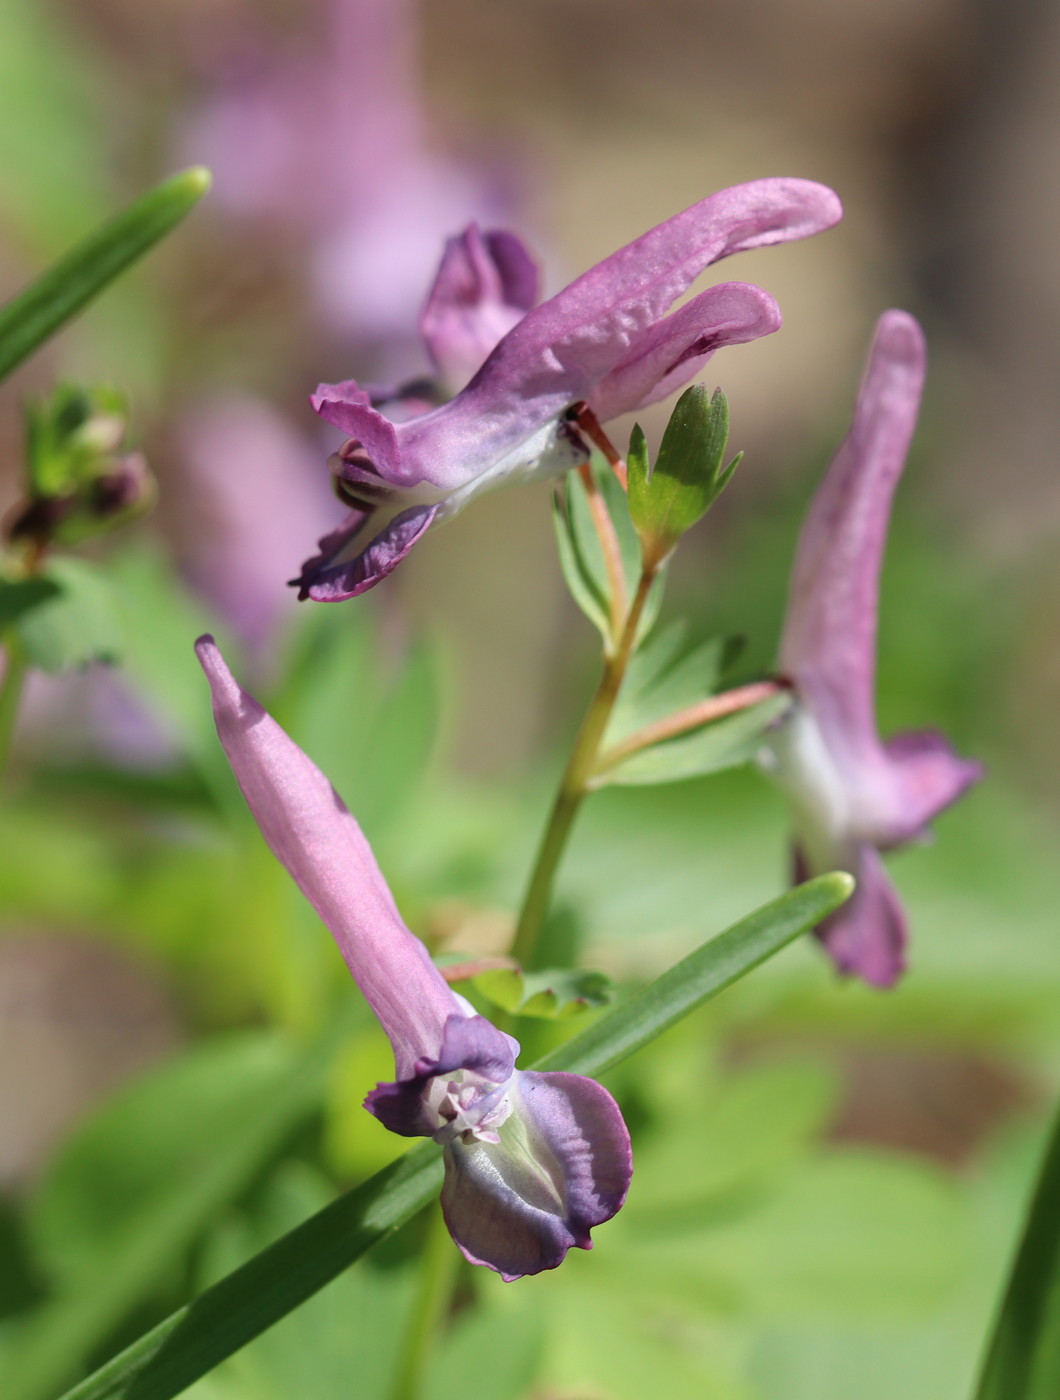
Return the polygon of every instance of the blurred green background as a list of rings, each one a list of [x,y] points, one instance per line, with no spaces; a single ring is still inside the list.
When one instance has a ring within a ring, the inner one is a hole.
[[[182,163],[213,165],[216,189],[188,223],[0,393],[0,511],[17,498],[22,399],[62,377],[122,385],[162,492],[157,513],[97,556],[114,581],[124,665],[42,680],[29,693],[0,822],[0,1354],[32,1393],[27,1355],[46,1356],[40,1400],[401,1148],[359,1106],[390,1064],[329,940],[259,843],[218,750],[190,642],[213,629],[258,695],[327,771],[362,821],[412,927],[438,950],[493,951],[503,945],[563,752],[593,680],[594,638],[566,597],[554,562],[547,486],[489,497],[421,545],[386,586],[346,607],[295,606],[282,586],[336,515],[321,466],[329,448],[305,401],[319,379],[392,380],[424,371],[413,324],[443,238],[471,218],[519,229],[540,253],[549,292],[636,234],[719,186],[765,175],[806,175],[837,187],[848,218],[821,239],[736,258],[720,275],[761,282],[783,305],[783,331],[710,365],[729,395],[741,475],[675,561],[666,607],[700,634],[746,633],[745,673],[770,666],[799,518],[846,420],[875,315],[901,304],[926,323],[933,365],[921,431],[898,500],[885,573],[880,665],[881,729],[932,724],[989,766],[988,780],[939,823],[937,844],[900,854],[892,866],[913,921],[912,972],[892,995],[838,983],[813,946],[794,948],[611,1077],[635,1131],[637,1174],[627,1210],[558,1273],[512,1286],[469,1276],[429,1394],[522,1398],[638,1400],[653,1389],[696,1400],[964,1400],[1013,1241],[1060,1066],[1059,810],[1056,318],[1057,12],[1047,5],[935,0],[871,7],[807,0],[730,7],[693,0],[408,4],[387,0],[0,0],[0,294],[7,296],[102,217]],[[610,790],[588,804],[562,872],[554,932],[624,984],[649,975],[781,888],[787,874],[784,810],[755,774],[741,772],[665,788]],[[387,1395],[417,1240],[416,1225],[194,1389],[197,1400],[274,1400]]]

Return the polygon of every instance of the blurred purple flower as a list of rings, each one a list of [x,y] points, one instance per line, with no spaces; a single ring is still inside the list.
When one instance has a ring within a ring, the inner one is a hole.
[[[666,311],[708,265],[727,255],[818,233],[842,216],[838,198],[824,186],[797,179],[767,179],[723,190],[661,224],[588,271],[556,296],[517,319],[462,391],[441,407],[393,422],[372,406],[372,395],[352,381],[320,387],[312,401],[318,413],[350,438],[330,462],[339,494],[354,508],[296,579],[301,596],[332,602],[365,592],[393,570],[429,526],[453,515],[475,495],[504,483],[556,474],[584,460],[588,451],[568,418],[571,405],[584,400],[601,421],[649,405],[690,381],[719,347],[755,339],[778,329],[781,314],[772,298],[758,287],[734,282],[707,289],[668,317]],[[449,245],[423,320],[436,363],[468,366],[533,293],[526,251],[509,235],[469,232]]]
[[[237,214],[268,218],[311,239],[310,269],[320,315],[336,329],[363,342],[374,339],[408,346],[409,331],[441,239],[465,221],[469,211],[490,221],[504,214],[506,202],[488,175],[429,151],[418,87],[415,6],[408,0],[329,0],[327,33],[313,44],[311,61],[270,51],[266,44],[241,34],[239,59],[222,70],[215,95],[186,127],[181,144],[215,171],[215,198]]]
[[[232,395],[193,404],[179,419],[178,436],[183,481],[187,483],[193,517],[183,553],[184,570],[195,588],[210,602],[254,654],[267,649],[291,597],[278,583],[275,560],[290,556],[307,534],[325,528],[332,500],[320,481],[317,450],[266,403],[249,396]]]
[[[874,695],[879,580],[892,497],[914,432],[925,373],[925,347],[919,324],[904,312],[893,310],[880,317],[850,429],[814,498],[800,536],[779,660],[780,671],[792,682],[798,702],[791,718],[776,733],[762,761],[792,800],[796,830],[796,879],[838,868],[857,877],[856,894],[816,930],[838,969],[880,987],[892,986],[903,970],[907,928],[904,912],[878,852],[921,837],[928,823],[982,774],[980,764],[957,758],[942,735],[930,730],[901,734],[883,744],[877,734]]]
[[[393,1045],[396,1081],[373,1089],[364,1104],[390,1130],[406,1136],[430,1136],[444,1146],[445,1180],[441,1200],[448,1228],[465,1257],[513,1279],[558,1266],[570,1247],[591,1248],[590,1228],[612,1218],[625,1200],[632,1169],[628,1134],[616,1103],[602,1086],[582,1075],[515,1070],[518,1043],[495,1027],[448,987],[420,941],[405,927],[364,835],[326,778],[265,711],[235,682],[211,638],[203,637],[196,649],[210,684],[218,733],[244,796],[266,840],[331,931],[350,970]]]

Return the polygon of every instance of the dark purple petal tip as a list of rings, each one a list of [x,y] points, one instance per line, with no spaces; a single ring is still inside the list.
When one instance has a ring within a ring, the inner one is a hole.
[[[327,552],[327,545],[337,544],[340,550],[363,526],[366,517],[360,512],[353,512],[348,519],[348,527],[335,532],[321,541],[321,552],[306,562],[299,577],[290,582],[298,588],[300,601],[308,598],[322,602],[342,601],[366,592],[391,573],[402,561],[431,524],[438,510],[437,505],[412,507],[401,512],[359,553],[349,560],[334,563],[335,554]]]
[[[441,1199],[446,1221],[456,1243],[470,1262],[487,1266],[509,1281],[558,1267],[571,1247],[591,1249],[590,1229],[614,1216],[624,1202],[633,1170],[629,1135],[616,1102],[600,1084],[581,1076],[562,1073],[519,1072],[511,1082],[513,1113],[500,1129],[500,1142],[450,1143],[446,1150],[446,1176]]]

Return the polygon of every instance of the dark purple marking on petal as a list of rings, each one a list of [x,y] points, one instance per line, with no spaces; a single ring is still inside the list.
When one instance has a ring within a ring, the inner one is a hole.
[[[512,1086],[513,1115],[501,1126],[499,1144],[452,1142],[445,1150],[446,1175],[441,1200],[446,1222],[459,1248],[472,1263],[487,1265],[509,1281],[557,1267],[571,1247],[592,1248],[591,1228],[611,1218],[624,1202],[633,1170],[629,1135],[617,1105],[603,1086],[581,1075],[529,1072],[516,1073]]]
[[[425,1088],[434,1077],[466,1070],[497,1086],[506,1083],[512,1077],[518,1044],[481,1015],[465,1016],[454,1014],[447,1019],[440,1049],[436,1057],[423,1057],[417,1060],[412,1077],[402,1081],[380,1084],[367,1095],[364,1106],[391,1131],[406,1136],[430,1135],[439,1126],[425,1115],[423,1097]]]
[[[401,512],[354,558],[340,563],[330,563],[334,555],[321,554],[306,562],[300,576],[291,583],[298,587],[300,601],[311,597],[314,601],[335,602],[352,598],[371,589],[398,566],[431,524],[438,510],[438,505],[411,507]],[[343,537],[344,528],[325,538],[329,542]],[[343,543],[348,542],[357,532],[358,527],[346,534]],[[360,515],[364,521],[371,518],[355,510],[347,520]]]
[[[483,237],[500,277],[505,303],[526,312],[537,303],[540,290],[540,270],[535,259],[519,236],[507,230],[487,230]]]

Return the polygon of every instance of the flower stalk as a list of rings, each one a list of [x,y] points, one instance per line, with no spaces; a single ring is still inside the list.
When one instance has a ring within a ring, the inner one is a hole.
[[[404,1339],[400,1351],[400,1362],[390,1400],[418,1400],[423,1393],[425,1380],[435,1344],[449,1310],[459,1271],[460,1257],[450,1237],[440,1205],[435,1201],[427,1210],[427,1231],[420,1263],[419,1286],[412,1306]]]
[[[579,731],[553,803],[522,904],[511,951],[513,958],[525,969],[533,968],[538,939],[550,904],[556,873],[579,807],[590,789],[597,768],[600,747],[632,654],[647,600],[658,573],[658,565],[645,564],[613,650],[605,654],[603,673]]]

